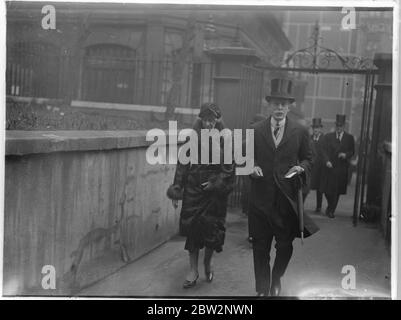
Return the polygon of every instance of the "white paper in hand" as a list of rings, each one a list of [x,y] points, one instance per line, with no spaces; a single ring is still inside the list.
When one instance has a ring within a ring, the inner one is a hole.
[[[297,174],[297,171],[291,171],[293,172],[288,172],[285,176],[285,178],[289,179],[290,178],[291,178]]]

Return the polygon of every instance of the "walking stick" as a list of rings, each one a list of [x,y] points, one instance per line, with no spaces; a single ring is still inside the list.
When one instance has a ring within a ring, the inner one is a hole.
[[[304,209],[303,202],[302,185],[302,181],[300,176],[298,174],[298,190],[297,194],[298,200],[297,198],[298,211],[299,227],[301,238],[301,242],[303,246],[304,232]]]

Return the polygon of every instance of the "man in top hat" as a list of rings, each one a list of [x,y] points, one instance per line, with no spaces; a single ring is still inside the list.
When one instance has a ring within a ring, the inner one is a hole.
[[[328,204],[326,211],[326,215],[331,218],[335,218],[334,214],[341,194],[346,194],[348,178],[349,161],[354,154],[354,137],[350,134],[344,131],[346,116],[344,115],[336,115],[336,127],[334,132],[326,134],[323,141],[322,154],[324,164],[324,168],[321,183],[321,191],[325,194]]]
[[[250,176],[251,180],[250,207],[248,216],[249,222],[249,231],[252,238],[254,267],[256,290],[258,296],[279,296],[281,289],[281,279],[285,272],[293,252],[292,243],[295,237],[300,237],[297,201],[298,189],[299,185],[297,185],[299,174],[303,179],[310,170],[312,163],[312,152],[308,130],[287,117],[290,105],[294,100],[292,93],[292,81],[287,79],[272,79],[271,84],[271,95],[265,97],[271,109],[271,115],[266,119],[258,122],[252,126],[254,130],[254,157],[255,165]],[[317,226],[305,215],[304,220],[304,233],[306,238],[318,230]],[[270,251],[273,238],[275,238],[276,257],[270,273]]]
[[[322,193],[320,189],[320,183],[323,169],[322,150],[323,133],[322,130],[323,126],[320,118],[313,118],[311,127],[313,132],[311,136],[311,141],[314,158],[314,161],[312,169],[310,185],[310,190],[316,190],[316,207],[315,212],[318,213],[321,211],[322,203]]]

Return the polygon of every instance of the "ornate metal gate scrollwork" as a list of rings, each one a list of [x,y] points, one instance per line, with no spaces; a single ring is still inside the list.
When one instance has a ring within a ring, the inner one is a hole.
[[[288,54],[282,59],[278,59],[274,57],[269,58],[264,64],[258,64],[258,67],[271,69],[314,73],[324,72],[347,73],[374,73],[378,70],[374,65],[373,60],[369,58],[356,56],[345,56],[332,49],[322,46],[323,39],[320,35],[320,30],[318,22],[316,22],[311,36],[308,40],[308,46]]]
[[[352,56],[343,56],[331,49],[322,46],[321,44],[323,40],[319,33],[319,26],[316,22],[312,35],[308,41],[311,45],[306,48],[298,50],[289,55],[285,60],[285,65],[289,67],[291,66],[295,67],[310,68],[315,70],[322,69],[341,68],[347,70],[366,70],[374,68],[373,61],[368,58]]]

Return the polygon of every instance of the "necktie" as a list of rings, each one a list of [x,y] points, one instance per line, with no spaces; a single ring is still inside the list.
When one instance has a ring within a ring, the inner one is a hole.
[[[274,135],[276,139],[277,139],[280,128],[281,127],[276,126],[278,127],[275,127],[274,131]]]

